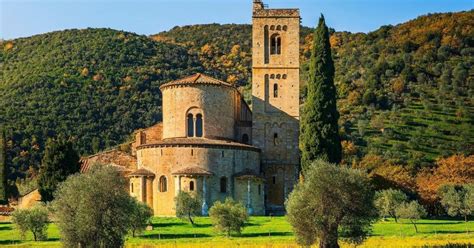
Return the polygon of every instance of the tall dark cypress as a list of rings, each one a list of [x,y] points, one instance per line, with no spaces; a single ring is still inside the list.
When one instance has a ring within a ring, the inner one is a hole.
[[[0,128],[0,204],[5,204],[8,202],[7,191],[7,173],[6,154],[6,137],[5,132],[4,130]]]
[[[47,202],[53,200],[53,194],[59,183],[64,181],[70,175],[79,172],[80,168],[79,156],[73,147],[72,142],[64,140],[61,137],[56,140],[51,139],[47,141],[45,152],[43,157],[38,180],[38,188],[42,201]]]
[[[339,115],[336,104],[336,89],[334,83],[334,75],[335,71],[331,53],[328,28],[325,23],[324,16],[321,15],[318,26],[315,30],[310,64],[309,79],[307,87],[307,98],[301,115],[300,136],[300,147],[302,154],[302,164],[303,170],[307,169],[313,160],[317,158],[321,158],[333,163],[339,163],[342,159],[340,137],[338,131],[338,123]]]

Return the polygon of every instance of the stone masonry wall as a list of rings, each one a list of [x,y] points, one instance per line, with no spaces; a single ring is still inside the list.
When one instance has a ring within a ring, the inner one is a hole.
[[[172,174],[174,171],[191,166],[199,167],[213,173],[213,175],[207,178],[207,195],[206,197],[209,207],[217,200],[223,201],[227,197],[233,197],[237,200],[245,202],[247,198],[241,199],[244,196],[236,190],[235,181],[233,177],[234,174],[242,171],[246,168],[259,172],[260,170],[260,161],[259,152],[254,150],[240,149],[234,149],[230,147],[214,148],[206,148],[191,145],[184,147],[153,147],[138,149],[137,153],[138,167],[144,167],[154,173],[155,177],[153,181],[153,206],[155,215],[162,216],[171,216],[175,214],[174,203],[174,198],[177,192],[178,177]],[[202,197],[202,177],[181,176],[181,190],[189,190],[190,180],[194,180],[196,194]],[[263,213],[263,193],[259,196],[253,196],[258,193],[256,185],[252,191],[252,198],[255,205],[255,211],[259,213]],[[166,177],[167,183],[167,192],[159,192],[159,181],[162,176]],[[227,177],[227,193],[220,193],[220,177]]]

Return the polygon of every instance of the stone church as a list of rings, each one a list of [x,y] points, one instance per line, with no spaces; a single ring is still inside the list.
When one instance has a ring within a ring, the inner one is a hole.
[[[83,170],[96,161],[121,167],[129,180],[130,194],[151,207],[157,216],[169,216],[175,214],[174,198],[181,191],[189,192],[202,200],[202,214],[207,215],[209,209],[215,201],[222,201],[229,196],[246,206],[249,214],[258,215],[283,213],[284,209],[284,202],[298,178],[299,158],[298,138],[299,134],[299,39],[300,17],[298,9],[270,9],[259,0],[253,0],[252,55],[252,109],[244,100],[242,95],[234,85],[199,73],[161,85],[162,99],[163,121],[152,127],[136,132],[130,155],[122,154],[118,151],[110,151],[95,155],[85,159]]]

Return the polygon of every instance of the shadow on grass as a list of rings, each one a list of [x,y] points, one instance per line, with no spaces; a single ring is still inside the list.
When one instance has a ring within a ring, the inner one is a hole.
[[[244,223],[244,227],[253,226],[260,226],[261,224],[252,223],[246,222],[248,223]]]
[[[454,244],[440,245],[428,246],[430,245],[421,246],[421,248],[470,248],[474,246],[472,243],[468,244],[467,243],[465,244]]]
[[[12,230],[12,227],[10,226],[0,226],[0,231],[8,230]]]
[[[452,225],[465,223],[463,221],[459,221],[443,222],[427,222],[419,221],[421,222],[416,222],[417,226],[418,224],[431,225]]]
[[[193,227],[198,228],[205,228],[210,227],[213,225],[211,224],[203,224],[195,223]]]
[[[161,227],[165,227],[180,226],[187,225],[187,223],[179,222],[175,222],[177,223],[152,223],[153,228]]]
[[[10,245],[15,244],[19,244],[22,242],[19,240],[0,240],[0,245]]]
[[[151,239],[171,239],[190,238],[198,238],[211,237],[211,235],[199,233],[195,234],[145,234],[140,236],[140,238]]]
[[[240,237],[260,237],[264,236],[268,237],[275,236],[292,236],[292,233],[290,232],[260,232],[258,233],[244,233],[239,236]]]
[[[37,242],[33,240],[0,240],[0,246],[3,245],[8,245],[19,244],[25,242]],[[45,241],[51,242],[58,241],[61,239],[57,238],[49,238],[45,240],[41,240],[44,242]],[[39,240],[38,242],[40,242]]]
[[[430,230],[432,231],[424,232],[422,231],[421,233],[438,234],[454,234],[467,233],[467,231],[465,230],[440,230],[438,231],[434,230]],[[472,232],[473,231],[469,232],[472,233]]]

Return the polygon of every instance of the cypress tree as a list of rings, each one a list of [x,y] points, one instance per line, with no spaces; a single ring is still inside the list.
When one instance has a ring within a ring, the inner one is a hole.
[[[59,183],[64,181],[70,175],[79,172],[80,169],[79,156],[73,147],[72,142],[64,140],[61,137],[56,140],[50,138],[47,142],[39,174],[38,183],[39,192],[43,201],[46,202],[53,200],[53,195]]]
[[[331,53],[328,28],[325,23],[324,16],[321,15],[318,26],[315,31],[310,61],[309,78],[307,89],[307,98],[304,105],[301,117],[300,134],[300,148],[302,152],[302,163],[303,171],[317,158],[321,158],[331,163],[340,163],[342,154],[342,149],[338,129],[338,123],[339,115],[336,104],[336,89],[334,83],[334,75],[335,71]]]
[[[6,155],[6,137],[4,129],[0,129],[0,204],[5,204],[8,202],[7,191],[7,174]]]

